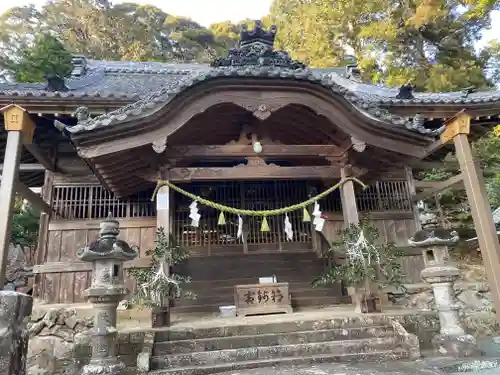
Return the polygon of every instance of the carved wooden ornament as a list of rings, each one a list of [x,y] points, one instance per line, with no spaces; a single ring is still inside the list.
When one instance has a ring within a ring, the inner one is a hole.
[[[156,140],[152,143],[152,147],[155,152],[159,154],[163,153],[166,150],[167,146],[167,138],[165,137],[163,137]]]
[[[353,137],[351,137],[352,146],[355,151],[360,153],[366,150],[366,143],[357,139]]]

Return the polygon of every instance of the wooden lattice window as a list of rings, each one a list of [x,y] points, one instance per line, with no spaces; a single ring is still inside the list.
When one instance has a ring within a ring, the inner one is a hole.
[[[155,203],[151,201],[152,191],[146,191],[121,199],[116,197],[100,185],[91,185],[81,186],[69,185],[67,186],[56,186],[53,188],[52,203],[54,208],[60,215],[66,219],[98,219],[105,218],[110,212],[116,218],[152,217],[156,216],[156,210]]]
[[[268,181],[266,182],[230,182],[203,184],[195,183],[181,186],[192,193],[213,201],[234,207],[255,210],[268,210],[288,206],[307,199],[308,195],[308,184],[303,181]],[[226,225],[218,225],[219,211],[200,204],[199,209],[202,218],[199,229],[190,226],[189,209],[191,199],[177,195],[174,204],[174,232],[177,239],[184,246],[228,245],[241,243],[242,239],[237,239],[238,219],[237,215],[225,214]],[[267,217],[270,232],[261,232],[262,217],[245,217],[245,230],[248,234],[247,239],[247,244],[276,244],[285,241],[283,231],[283,216]],[[302,222],[302,211],[291,212],[289,216],[295,231],[295,242],[311,243],[311,233],[310,224]]]
[[[326,187],[322,184],[303,181],[264,181],[260,182],[230,182],[194,183],[183,185],[185,189],[198,195],[205,196],[212,200],[230,206],[258,210],[278,208],[294,204],[307,199],[311,193],[319,193]],[[84,186],[73,184],[53,187],[52,205],[61,216],[67,219],[100,219],[106,217],[110,211],[117,218],[156,217],[156,204],[150,201],[152,190],[147,190],[125,198],[118,198],[98,184]],[[237,218],[227,215],[228,226],[217,226],[217,211],[200,205],[204,225],[212,228],[202,235],[193,236],[192,229],[185,229],[190,221],[187,207],[190,203],[189,199],[179,194],[175,194],[174,203],[174,224],[179,235],[194,239],[187,241],[201,245],[209,243],[226,244],[236,241],[237,225]],[[374,183],[365,190],[357,192],[357,204],[360,212],[384,211],[412,211],[412,204],[407,182],[403,179],[394,181],[382,181]],[[248,218],[249,237],[247,243],[276,243],[282,239],[283,218],[268,217],[271,232],[260,232],[261,218]],[[289,215],[297,234],[298,241],[310,241],[310,228],[302,222],[302,213],[298,211]],[[342,212],[340,194],[338,190],[320,201],[323,212]]]

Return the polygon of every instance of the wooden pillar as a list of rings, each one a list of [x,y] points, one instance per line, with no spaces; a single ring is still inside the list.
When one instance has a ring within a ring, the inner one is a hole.
[[[350,180],[343,183],[340,188],[342,209],[343,213],[344,227],[346,228],[353,224],[359,224],[359,215],[356,202],[356,198],[354,182]],[[341,170],[341,177],[343,181],[348,177],[350,177],[350,167],[343,167]]]
[[[171,233],[170,196],[170,188],[167,186],[163,186],[158,190],[156,198],[157,202],[157,229],[163,228],[168,241],[170,238]],[[171,317],[170,312],[170,300],[168,300],[165,306],[155,307],[152,311],[152,324],[153,328],[170,326]],[[164,269],[166,274],[169,275],[170,267],[169,260],[165,259],[165,265]],[[168,179],[168,173],[162,173],[161,178],[164,179]]]
[[[47,255],[47,249],[48,227],[50,219],[50,214],[43,212],[41,212],[39,223],[39,229],[35,262],[36,266],[43,264]],[[45,178],[41,196],[44,201],[52,208],[53,176],[54,178],[53,172],[47,171],[45,173]],[[41,298],[42,294],[42,280],[43,274],[36,273],[34,277],[33,294],[33,298]]]
[[[416,189],[413,174],[412,168],[406,166],[405,170],[406,174],[406,178],[408,186],[410,203],[412,204],[412,207],[414,219],[414,226],[415,232],[416,232],[422,229],[420,221],[420,217],[418,205],[418,202],[413,202],[413,198],[416,194]]]
[[[481,252],[486,273],[489,281],[497,318],[500,322],[500,246],[496,232],[496,228],[493,220],[491,208],[488,199],[484,179],[481,170],[474,160],[468,138],[471,117],[462,111],[461,113],[446,122],[446,129],[441,136],[441,140],[445,143],[453,140],[455,146],[457,158],[459,162],[475,228]]]
[[[0,109],[3,114],[5,128],[8,133],[4,159],[4,166],[0,188],[0,285],[0,289],[3,289],[5,282],[5,275],[8,258],[8,253],[11,233],[12,215],[12,210],[14,205],[15,193],[15,185],[18,179],[20,162],[23,142],[28,144],[32,141],[35,125],[26,111],[22,108],[15,105],[10,105]]]

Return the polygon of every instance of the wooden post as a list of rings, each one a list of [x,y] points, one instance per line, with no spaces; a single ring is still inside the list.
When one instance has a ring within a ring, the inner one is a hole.
[[[416,191],[415,182],[414,180],[412,168],[408,167],[405,168],[405,169],[408,188],[410,196],[410,204],[412,204],[412,208],[414,217],[414,226],[415,232],[416,232],[422,229],[421,227],[419,211],[418,204],[418,202],[413,202],[412,198],[416,195]]]
[[[4,126],[8,133],[4,161],[4,166],[0,188],[0,272],[0,289],[3,289],[5,282],[5,275],[8,258],[8,253],[11,233],[12,215],[12,210],[14,205],[15,193],[15,185],[18,179],[20,162],[23,142],[29,145],[32,141],[35,125],[26,111],[22,108],[13,104],[0,109],[4,117]]]
[[[156,198],[157,198],[157,229],[163,228],[168,241],[170,240],[171,230],[170,199],[170,188],[167,186],[163,186],[158,190]],[[170,299],[169,297],[164,306],[153,308],[152,315],[152,322],[153,328],[160,327],[170,326]],[[166,264],[165,271],[168,276],[169,274],[169,260],[165,259]],[[168,172],[161,174],[161,179],[168,179]]]
[[[46,255],[47,249],[48,227],[50,219],[50,214],[42,212],[40,218],[39,230],[35,264],[39,265],[43,264]],[[53,173],[46,170],[44,184],[42,190],[42,199],[52,208],[53,176]],[[33,298],[41,298],[42,279],[43,274],[35,274],[33,288]]]
[[[481,252],[486,273],[489,281],[497,318],[500,322],[500,246],[496,232],[496,228],[493,220],[491,208],[488,199],[484,179],[480,168],[476,164],[474,160],[468,138],[471,117],[464,112],[461,112],[446,122],[446,129],[441,136],[441,140],[445,143],[453,140],[455,146],[457,158],[459,162],[465,188],[470,206],[474,224]]]
[[[347,228],[352,224],[359,224],[359,216],[356,202],[356,198],[354,182],[350,180],[343,183],[340,188],[341,196],[342,212],[343,210],[344,227]],[[350,171],[348,167],[343,167],[341,170],[341,176],[342,180],[343,180],[350,176]]]

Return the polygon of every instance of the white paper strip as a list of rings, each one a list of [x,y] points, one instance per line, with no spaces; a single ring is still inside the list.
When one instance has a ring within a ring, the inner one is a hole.
[[[319,218],[318,222],[315,225],[315,230],[319,232],[322,232],[324,225],[326,221],[324,218]]]
[[[315,228],[316,231],[321,232],[323,229],[326,220],[322,217],[322,213],[320,209],[320,206],[318,202],[315,202],[314,207],[313,213],[312,214],[314,218],[313,220],[313,224]]]
[[[201,218],[201,216],[198,211],[197,203],[198,202],[194,201],[190,204],[189,209],[190,207],[190,212],[189,217],[192,221],[191,220],[191,224],[193,227],[197,227],[199,226],[199,222]]]
[[[288,240],[291,241],[293,240],[293,232],[292,225],[288,216],[289,215],[285,215],[284,227],[284,231]]]
[[[243,220],[241,216],[242,215],[238,215],[238,223],[237,238],[242,238],[243,234]]]
[[[316,217],[319,216],[321,216],[320,206],[318,202],[315,202],[314,205],[314,207],[312,215]]]

